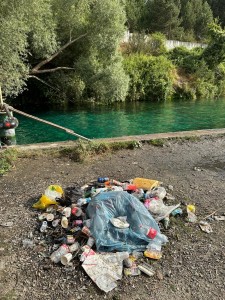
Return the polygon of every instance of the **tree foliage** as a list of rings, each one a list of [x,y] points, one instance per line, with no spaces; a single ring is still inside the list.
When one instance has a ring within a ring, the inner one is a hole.
[[[208,64],[209,68],[214,69],[221,63],[225,61],[225,30],[217,23],[219,22],[214,22],[209,25],[209,32],[211,39],[207,47],[203,53],[202,57],[206,62]]]
[[[30,76],[38,78],[57,86],[59,77],[52,74],[57,71],[65,71],[69,90],[72,82],[76,85],[82,83],[83,91],[88,98],[89,94],[95,94],[100,101],[108,101],[108,90],[111,90],[112,99],[124,100],[128,82],[128,78],[123,71],[121,55],[118,51],[119,43],[123,36],[125,29],[124,25],[126,21],[124,7],[119,0],[106,0],[102,1],[94,0],[14,0],[10,1],[2,0],[0,4],[1,13],[0,18],[0,37],[1,41],[0,50],[0,83],[5,95],[18,95],[24,88]],[[116,85],[115,75],[118,71],[124,80],[124,86]],[[86,69],[82,69],[84,61],[88,62]],[[87,71],[91,77],[85,76]],[[49,76],[42,75],[49,74]]]
[[[225,1],[223,0],[207,0],[207,1],[209,4],[213,12],[213,14],[214,18],[218,18],[218,19],[222,26],[225,26]]]
[[[211,9],[207,1],[201,0],[191,0],[185,1],[183,0],[182,5],[181,13],[182,21],[182,25],[184,29],[185,33],[189,39],[198,40],[204,40],[207,36],[208,31],[207,30],[207,24],[212,22],[213,20],[213,14]]]
[[[178,38],[181,36],[182,30],[181,24],[180,13],[181,5],[180,0],[152,0],[147,2],[146,6],[145,23],[145,28],[150,32],[161,32],[165,34],[169,39]]]
[[[135,54],[127,57],[124,62],[125,68],[130,77],[131,82],[129,92],[129,99],[134,101],[135,100],[143,100],[152,101],[169,100],[173,93],[173,73],[175,69],[172,63],[166,57],[162,56],[157,57],[144,55],[143,54],[139,55]]]
[[[48,0],[15,0],[10,1],[2,0],[0,3],[0,41],[0,83],[5,95],[16,95],[21,92],[28,78],[30,66],[28,62],[35,58],[45,57],[57,49],[57,45],[56,36],[54,32],[55,25],[53,21],[50,3]]]
[[[127,22],[127,27],[130,32],[139,31],[141,31],[143,28],[143,21],[145,12],[146,2],[148,1],[144,0],[125,0],[125,6],[127,19],[126,24]]]

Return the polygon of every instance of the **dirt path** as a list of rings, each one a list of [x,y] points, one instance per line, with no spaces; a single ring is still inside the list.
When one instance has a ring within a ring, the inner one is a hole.
[[[1,202],[1,208],[0,222],[13,221],[13,227],[6,227],[0,226],[0,299],[30,299],[35,300],[42,299],[60,300],[91,299],[134,300],[157,299],[161,300],[180,299],[225,299],[225,246],[224,221],[212,221],[213,233],[207,234],[201,231],[197,224],[186,224],[184,220],[174,219],[169,229],[163,232],[169,237],[169,244],[164,247],[164,254],[161,260],[152,263],[154,268],[164,276],[162,280],[155,276],[150,278],[144,275],[138,277],[124,278],[118,283],[118,287],[106,295],[95,286],[79,267],[64,268],[50,264],[48,259],[42,255],[40,240],[35,240],[36,247],[30,249],[22,247],[22,240],[28,237],[34,237],[37,230],[36,212],[30,207],[49,184],[60,184],[63,188],[75,185],[81,185],[100,176],[106,176],[120,180],[124,180],[136,177],[143,177],[157,179],[168,185],[174,186],[173,194],[176,198],[175,203],[196,203],[198,219],[222,207],[221,214],[225,212],[225,137],[211,138],[202,138],[197,142],[167,142],[164,147],[155,147],[151,145],[144,145],[140,148],[135,150],[123,150],[116,153],[96,157],[90,161],[83,164],[76,163],[66,158],[62,160],[46,157],[19,159],[14,169],[4,177],[0,178]],[[202,171],[197,171],[194,167],[199,167]]]

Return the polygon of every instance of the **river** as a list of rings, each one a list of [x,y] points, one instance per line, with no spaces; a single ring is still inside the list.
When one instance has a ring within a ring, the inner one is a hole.
[[[109,106],[98,106],[80,107],[64,110],[53,110],[34,112],[31,113],[36,116],[73,130],[78,133],[89,138],[95,138],[114,137],[155,133],[183,131],[202,129],[206,129],[225,128],[225,99],[219,99],[217,100],[180,101],[168,102],[141,102],[111,105]],[[62,131],[36,121],[14,114],[19,120],[19,126],[16,130],[17,140],[17,144],[24,144],[73,140],[76,138]],[[29,113],[32,111],[25,111]]]

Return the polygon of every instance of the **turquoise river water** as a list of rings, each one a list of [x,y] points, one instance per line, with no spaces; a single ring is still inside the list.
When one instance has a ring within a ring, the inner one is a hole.
[[[225,128],[225,99],[218,99],[220,100],[170,102],[158,103],[144,102],[120,104],[109,106],[99,106],[81,107],[65,110],[51,110],[43,112],[35,112],[25,111],[36,116],[73,130],[82,135],[89,138],[96,138],[115,137],[144,134],[170,132],[183,131],[202,129],[206,129]],[[15,114],[20,123],[16,130],[17,140],[17,144],[24,144],[72,140],[77,139],[63,131],[19,115]]]

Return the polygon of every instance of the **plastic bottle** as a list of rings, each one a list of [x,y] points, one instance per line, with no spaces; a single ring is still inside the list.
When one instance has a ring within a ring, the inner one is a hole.
[[[168,242],[168,238],[163,234],[158,231],[152,227],[148,227],[144,226],[143,229],[143,231],[147,237],[153,240],[160,245],[164,244]],[[151,244],[151,243],[152,242],[148,243]]]
[[[143,189],[137,189],[132,195],[136,197],[136,198],[140,200],[144,200],[145,196],[144,191]]]
[[[109,179],[108,177],[98,177],[97,181],[100,183],[104,183],[110,180]]]
[[[146,193],[146,197],[151,198],[157,198],[161,199],[161,200],[165,198],[167,192],[166,191],[164,187],[157,187],[152,190]]]
[[[155,236],[149,243],[147,247],[147,249],[144,253],[145,256],[149,258],[155,259],[159,259],[162,257],[161,246],[166,243],[168,242],[168,238],[163,234],[160,234],[162,233],[156,231],[156,236],[155,234],[152,230],[148,230],[150,231],[147,233],[148,236]],[[151,235],[150,232],[151,231],[152,231]]]
[[[41,227],[40,228],[40,232],[46,232],[47,226],[47,221],[43,221]]]
[[[54,261],[52,262],[56,263],[60,262],[62,256],[65,255],[65,254],[70,252],[70,248],[65,244],[64,244],[60,246],[57,250],[52,253],[50,257],[51,261]]]
[[[90,236],[88,239],[87,244],[91,249],[95,243],[95,239],[94,238]]]
[[[31,248],[35,245],[34,244],[33,240],[28,239],[24,239],[22,242],[24,248]]]
[[[123,185],[123,189],[126,191],[131,192],[135,192],[137,190],[137,186],[133,184],[126,183]]]
[[[91,198],[89,197],[87,198],[82,198],[78,199],[77,204],[77,206],[81,206],[87,204],[91,201]]]
[[[123,183],[119,181],[113,179],[109,181],[109,185],[123,186]]]
[[[62,256],[68,253],[73,252],[79,249],[79,243],[77,242],[75,243],[70,246],[66,245],[67,244],[62,244],[57,250],[53,252],[50,256],[51,262],[52,260],[55,264],[56,263],[60,262]]]
[[[78,207],[73,207],[71,210],[71,214],[74,216],[79,217],[82,215],[82,209]]]

